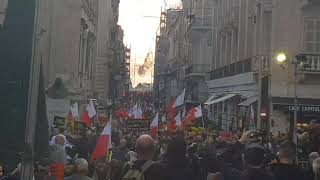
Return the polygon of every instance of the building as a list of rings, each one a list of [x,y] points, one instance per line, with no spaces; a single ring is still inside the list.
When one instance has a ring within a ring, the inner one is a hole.
[[[68,90],[69,94],[80,99],[86,99],[93,96],[94,65],[95,65],[97,26],[98,0],[94,0],[72,1],[69,0],[65,1],[46,1],[40,9],[45,11],[40,23],[43,28],[42,43],[43,60],[42,64],[44,69],[45,83],[47,88],[51,87],[55,82],[57,78],[62,79],[64,84]]]
[[[213,0],[200,0],[198,1],[188,0],[183,2],[183,9],[184,21],[186,22],[185,41],[186,41],[184,58],[186,62],[184,66],[184,78],[187,96],[187,100],[195,103],[199,103],[204,102],[207,98],[207,85],[205,79],[210,69],[211,64],[212,60],[212,47],[213,43],[212,38],[212,18]]]
[[[154,90],[155,102],[158,103],[156,107],[164,107],[170,99],[176,97],[184,87],[183,74],[183,61],[182,57],[183,51],[184,38],[183,34],[185,27],[183,23],[183,17],[181,9],[169,9],[165,12],[161,12],[160,25],[160,31],[157,37],[156,45],[154,75]]]
[[[319,78],[320,38],[316,35],[319,31],[320,9],[319,2],[313,1],[285,0],[278,1],[272,0],[214,0],[212,28],[213,46],[212,66],[209,79],[207,81],[210,95],[206,103],[209,113],[209,118],[217,123],[223,130],[234,130],[242,126],[248,126],[260,128],[266,128],[270,125],[272,131],[288,131],[292,127],[294,90],[296,85],[298,104],[298,122],[307,124],[311,120],[319,117],[319,104],[320,92],[316,89],[320,88]],[[289,61],[279,65],[275,60],[275,56],[280,52],[285,52]],[[295,65],[296,62],[297,70],[295,74]]]
[[[155,76],[154,89],[157,102],[164,100],[161,104],[165,104],[172,98],[174,98],[181,93],[184,88],[186,89],[186,101],[191,104],[204,102],[207,100],[208,92],[206,78],[210,69],[212,61],[212,48],[213,44],[212,37],[212,16],[213,2],[210,0],[201,0],[197,1],[187,0],[182,2],[183,9],[169,9],[161,14],[160,25],[160,33],[157,39],[155,65]]]
[[[97,35],[98,41],[97,48],[96,65],[95,70],[96,68],[95,83],[95,96],[99,99],[106,102],[109,98],[110,83],[112,66],[113,61],[115,60],[116,36],[118,29],[117,25],[119,12],[119,0],[99,0],[98,30]]]

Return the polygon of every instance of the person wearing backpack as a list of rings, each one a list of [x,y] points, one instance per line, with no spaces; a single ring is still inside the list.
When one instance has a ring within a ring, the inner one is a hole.
[[[125,164],[123,173],[122,180],[165,180],[162,176],[163,172],[163,167],[158,163],[151,160],[154,156],[155,151],[155,147],[154,140],[148,135],[143,135],[138,138],[136,142],[136,146],[137,160],[132,162],[133,161],[129,161],[129,162]]]

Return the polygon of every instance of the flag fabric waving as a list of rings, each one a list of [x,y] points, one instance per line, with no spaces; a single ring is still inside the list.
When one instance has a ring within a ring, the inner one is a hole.
[[[179,106],[183,104],[184,104],[185,95],[185,91],[187,90],[184,89],[181,94],[177,97],[173,105],[174,108]]]
[[[70,106],[70,111],[73,118],[78,117],[79,117],[78,103],[75,103]]]
[[[181,127],[182,126],[183,128],[190,124],[194,123],[197,117],[198,118],[202,117],[202,112],[201,105],[199,105],[199,106],[191,108],[188,112],[186,117],[183,119]]]
[[[155,117],[151,123],[150,126],[150,133],[152,138],[156,138],[157,133],[158,129],[159,114],[158,112]]]
[[[108,156],[108,152],[111,147],[112,149],[111,138],[111,121],[109,121],[103,130],[99,138],[98,139],[96,146],[93,152],[91,157],[93,160],[104,159]]]
[[[139,107],[136,103],[134,107],[130,109],[129,114],[129,115],[131,118],[132,119],[143,119],[143,113],[140,107]]]
[[[175,120],[175,124],[177,128],[181,126],[181,112],[180,112],[176,115]]]
[[[82,114],[82,121],[87,127],[91,127],[91,119],[87,111],[84,111]]]
[[[88,115],[91,119],[93,117],[97,114],[95,109],[94,104],[92,100],[91,99],[89,103],[86,107],[86,109],[88,113]]]

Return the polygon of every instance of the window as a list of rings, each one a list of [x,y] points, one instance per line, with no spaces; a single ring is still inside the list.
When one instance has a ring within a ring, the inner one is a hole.
[[[319,53],[320,51],[320,18],[305,18],[304,25],[304,48],[306,52],[311,53]]]

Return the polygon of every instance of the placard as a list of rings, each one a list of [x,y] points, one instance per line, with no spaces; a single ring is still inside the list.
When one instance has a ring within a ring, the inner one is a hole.
[[[138,132],[145,131],[149,131],[150,129],[150,123],[148,119],[144,120],[140,119],[137,119],[133,120],[128,120],[126,123],[126,127],[127,131],[140,131]]]

